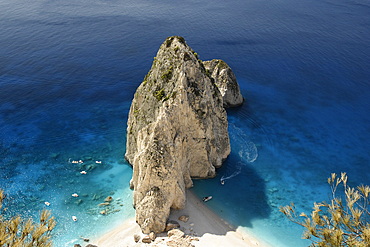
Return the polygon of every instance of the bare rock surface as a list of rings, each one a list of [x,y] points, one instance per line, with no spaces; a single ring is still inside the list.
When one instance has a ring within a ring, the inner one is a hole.
[[[220,59],[214,59],[210,61],[204,61],[203,63],[207,71],[208,70],[216,85],[220,91],[223,98],[223,103],[225,107],[234,107],[239,106],[243,103],[244,99],[241,94],[239,86],[237,82],[235,75],[227,63]]]
[[[136,210],[136,220],[144,233],[154,232],[159,233],[165,230],[168,217],[171,209],[182,209],[185,205],[185,190],[193,186],[192,178],[210,178],[216,176],[215,169],[220,167],[231,151],[227,129],[228,125],[226,112],[223,106],[224,102],[220,91],[204,66],[202,61],[197,58],[197,54],[188,46],[182,37],[174,36],[166,39],[160,48],[153,62],[152,67],[135,93],[130,110],[127,130],[126,159],[133,167],[133,176],[129,184],[134,190],[134,206]]]
[[[173,236],[177,238],[181,238],[185,236],[184,232],[180,231],[182,230],[177,229],[173,229],[173,230],[168,231],[167,235],[168,237],[172,237]]]
[[[189,216],[187,215],[181,215],[178,219],[181,221],[186,223],[189,219]]]

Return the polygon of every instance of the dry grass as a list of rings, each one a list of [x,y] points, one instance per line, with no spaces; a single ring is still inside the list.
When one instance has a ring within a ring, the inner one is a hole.
[[[369,208],[369,200],[370,186],[361,185],[355,188],[348,186],[346,173],[342,173],[340,177],[333,173],[328,180],[332,193],[332,197],[330,203],[323,202],[314,204],[313,210],[309,216],[304,213],[297,215],[294,204],[288,205],[280,208],[280,210],[291,221],[305,227],[303,238],[312,240],[312,246],[339,247],[339,246],[370,247],[370,226],[369,221],[370,217]],[[342,187],[344,194],[344,199],[337,196],[337,190]]]
[[[7,219],[3,216],[4,209],[2,204],[5,197],[4,191],[0,190],[0,246],[3,247],[50,247],[52,246],[51,233],[54,228],[56,224],[55,218],[51,216],[51,212],[47,210],[43,210],[41,213],[39,222],[34,222],[33,219],[24,219],[20,216],[17,216]]]

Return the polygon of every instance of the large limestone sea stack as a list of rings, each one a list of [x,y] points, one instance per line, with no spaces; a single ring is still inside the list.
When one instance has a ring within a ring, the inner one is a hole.
[[[136,220],[144,233],[155,232],[164,232],[171,208],[180,210],[185,206],[186,196],[185,198],[186,189],[192,187],[192,178],[210,178],[216,175],[215,168],[219,168],[230,153],[230,145],[227,129],[228,125],[226,112],[223,105],[240,105],[243,101],[236,80],[234,84],[223,92],[236,90],[240,101],[236,103],[225,102],[215,82],[218,78],[212,78],[212,73],[219,75],[223,69],[229,69],[221,59],[222,66],[217,67],[217,62],[213,62],[209,69],[206,69],[202,61],[197,58],[197,54],[188,46],[182,37],[174,36],[166,39],[160,48],[153,62],[152,67],[135,93],[130,110],[128,122],[127,135],[126,158],[133,167],[133,176],[130,184],[134,191],[134,205],[136,209]],[[219,79],[220,83],[225,79]]]

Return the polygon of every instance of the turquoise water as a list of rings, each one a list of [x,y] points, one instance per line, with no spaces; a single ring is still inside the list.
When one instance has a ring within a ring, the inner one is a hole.
[[[7,194],[6,206],[14,212],[35,217],[43,207],[52,210],[58,222],[54,240],[56,246],[68,246],[82,241],[80,237],[94,237],[134,215],[130,190],[128,186],[132,171],[124,159],[127,115],[134,92],[147,72],[159,46],[168,35],[182,35],[203,60],[221,58],[229,64],[236,74],[246,102],[242,107],[228,110],[232,153],[214,180],[196,180],[194,190],[199,196],[214,195],[208,205],[221,216],[274,246],[306,246],[311,243],[300,239],[302,229],[287,221],[278,211],[278,207],[294,201],[299,210],[309,211],[314,201],[327,200],[330,193],[326,180],[330,173],[346,171],[352,184],[370,184],[369,162],[370,158],[370,101],[369,42],[370,2],[350,0],[322,1],[285,0],[275,1],[189,1],[183,2],[159,1],[78,0],[31,1],[0,1],[0,186]],[[113,207],[108,209],[109,215],[102,215],[105,206],[98,206],[108,196],[113,196]],[[226,180],[224,185],[219,184],[222,176]],[[76,216],[79,220],[74,222],[71,216]],[[84,163],[71,163],[80,160]]]

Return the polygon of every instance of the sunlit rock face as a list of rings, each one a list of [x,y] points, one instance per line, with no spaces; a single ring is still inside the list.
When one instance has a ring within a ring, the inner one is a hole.
[[[228,125],[226,112],[223,106],[224,102],[221,94],[209,72],[204,66],[202,61],[197,58],[197,54],[188,46],[182,37],[175,36],[167,38],[160,47],[150,70],[136,92],[130,109],[127,132],[126,158],[133,167],[133,175],[130,186],[134,189],[134,205],[136,209],[136,220],[144,233],[155,232],[163,232],[171,209],[182,209],[185,205],[185,189],[193,186],[192,178],[210,178],[215,176],[215,168],[219,168],[230,153],[229,136],[227,130]]]
[[[228,65],[223,60],[219,59],[214,59],[210,61],[204,61],[203,63],[206,69],[210,74],[221,93],[223,100],[224,107],[234,107],[242,105],[244,100],[242,95],[234,73]]]

